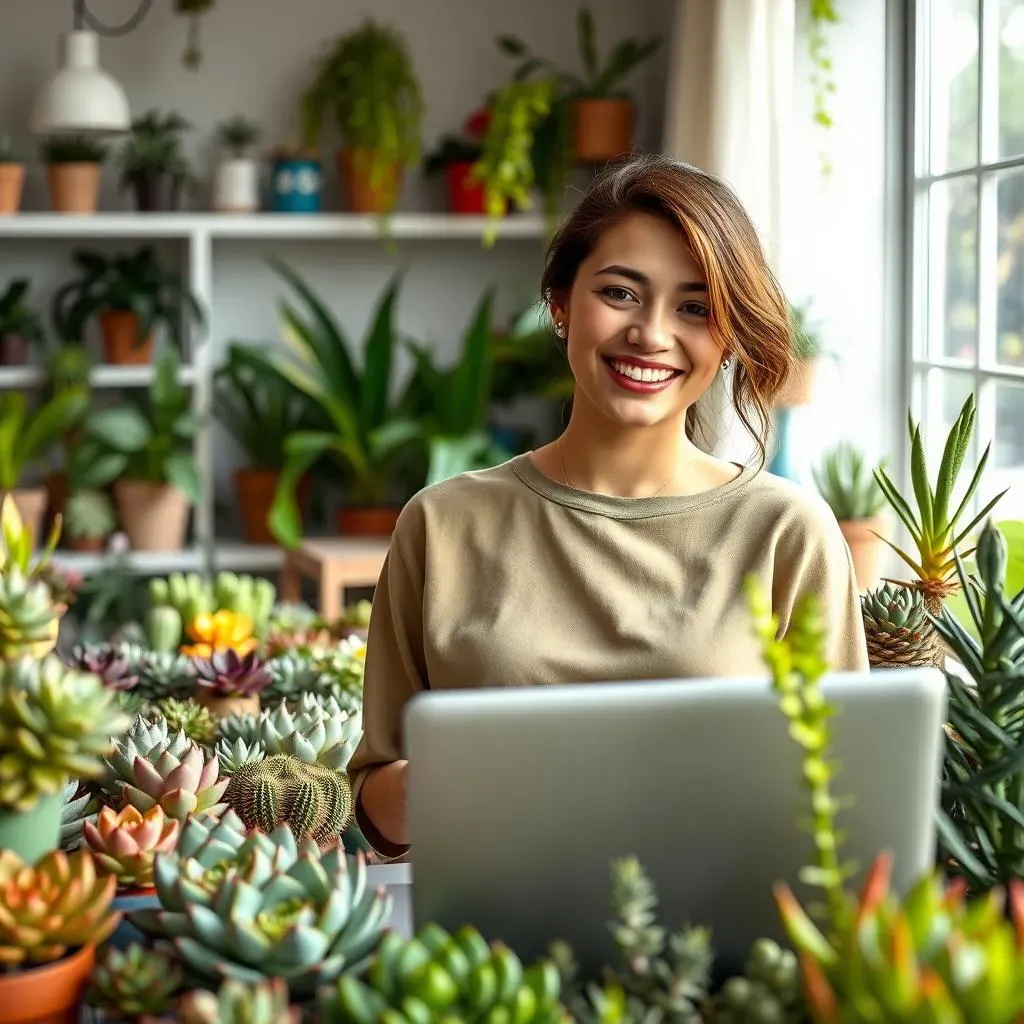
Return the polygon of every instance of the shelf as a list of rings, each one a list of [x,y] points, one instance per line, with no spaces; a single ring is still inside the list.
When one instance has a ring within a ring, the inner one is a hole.
[[[215,241],[248,240],[382,239],[381,220],[373,215],[341,213],[295,214],[227,214],[193,213],[146,214],[130,212],[103,212],[92,215],[70,215],[51,213],[26,213],[0,219],[0,238],[95,239],[187,239],[202,235]],[[394,239],[479,240],[491,222],[484,216],[437,213],[396,213],[388,222],[389,233]],[[498,238],[541,239],[545,233],[545,221],[539,214],[512,214],[497,224]]]
[[[278,571],[283,563],[283,551],[275,546],[255,546],[237,542],[221,543],[215,542],[212,564],[213,571],[223,570],[254,573]],[[140,575],[165,575],[173,571],[200,572],[207,568],[207,558],[202,548],[186,548],[181,550],[132,552],[128,555],[130,567]],[[58,565],[84,575],[95,573],[112,564],[115,556],[105,552],[85,553],[59,549],[53,554],[53,561]]]
[[[153,364],[145,365],[102,365],[93,368],[90,374],[90,381],[93,387],[101,388],[147,387],[153,378]],[[0,366],[0,389],[25,388],[37,386],[43,382],[44,372],[42,368],[34,366]],[[178,379],[184,384],[192,384],[195,380],[195,370],[191,365],[181,365]]]
[[[273,545],[249,545],[242,543],[226,543],[214,541],[213,564],[214,571],[224,570],[255,573],[278,571],[283,564],[284,554],[282,549]]]

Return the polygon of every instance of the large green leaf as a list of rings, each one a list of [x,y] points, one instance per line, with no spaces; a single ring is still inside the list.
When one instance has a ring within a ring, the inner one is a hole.
[[[191,452],[176,451],[169,454],[164,461],[163,468],[163,474],[168,482],[186,495],[193,504],[197,503],[202,497],[203,483],[194,457]]]
[[[996,528],[1002,533],[1007,545],[1007,568],[1004,583],[1005,592],[1010,598],[1024,590],[1024,520],[1009,520],[995,523]],[[980,643],[980,636],[970,613],[968,597],[962,590],[946,598],[944,603],[946,608],[976,641]],[[964,561],[964,569],[971,574],[976,574],[976,566],[973,559]]]
[[[285,443],[286,458],[267,520],[270,531],[283,546],[293,548],[298,547],[302,537],[301,517],[295,499],[295,493],[300,479],[316,460],[337,446],[337,437],[329,432],[299,431],[289,436]]]
[[[113,451],[133,454],[142,451],[153,437],[151,425],[141,410],[134,406],[124,405],[122,406],[99,410],[90,417],[88,424],[88,431],[91,436]]]
[[[394,320],[398,292],[401,284],[401,274],[396,274],[387,287],[377,307],[364,349],[364,368],[360,401],[360,422],[364,434],[384,423],[388,416],[394,351],[396,337]]]
[[[27,411],[27,397],[21,392],[5,392],[0,397],[0,488],[7,490],[15,489],[20,481],[22,468],[17,448],[18,439],[22,431]]]
[[[499,464],[507,458],[507,453],[494,443],[486,431],[478,431],[457,436],[433,435],[429,440],[429,463],[427,485],[437,483],[467,471],[486,468]]]
[[[470,326],[464,337],[461,357],[452,374],[451,393],[449,397],[450,410],[438,411],[449,432],[466,433],[481,429],[485,426],[489,404],[493,353],[491,320],[494,290],[488,289],[482,297]]]

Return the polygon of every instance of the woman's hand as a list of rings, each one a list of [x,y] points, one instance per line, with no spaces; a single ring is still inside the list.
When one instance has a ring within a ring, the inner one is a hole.
[[[373,769],[367,776],[361,788],[360,795],[363,811],[383,838],[396,845],[409,845],[406,817],[406,773],[408,761],[403,759]]]

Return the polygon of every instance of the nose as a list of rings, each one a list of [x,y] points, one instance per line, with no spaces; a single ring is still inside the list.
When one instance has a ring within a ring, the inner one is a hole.
[[[674,346],[674,340],[668,314],[653,304],[637,310],[635,320],[629,326],[626,339],[629,344],[643,352],[652,353],[667,351]]]

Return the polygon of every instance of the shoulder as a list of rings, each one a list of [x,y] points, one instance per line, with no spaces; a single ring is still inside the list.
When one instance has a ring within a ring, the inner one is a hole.
[[[743,492],[743,499],[747,511],[762,520],[781,546],[797,545],[844,551],[845,543],[838,522],[831,508],[813,488],[771,474],[763,470],[755,474]]]

